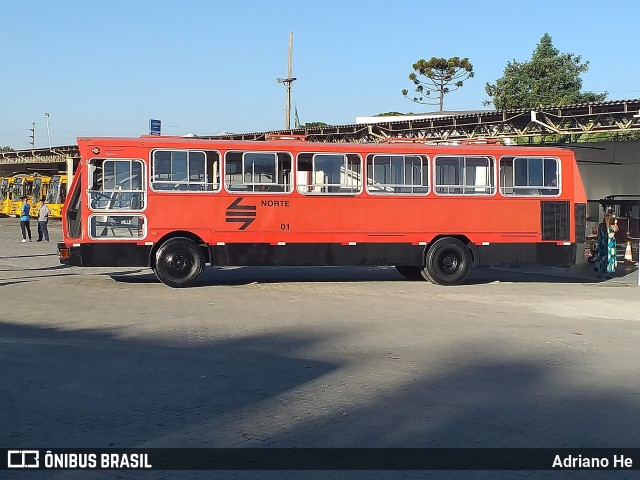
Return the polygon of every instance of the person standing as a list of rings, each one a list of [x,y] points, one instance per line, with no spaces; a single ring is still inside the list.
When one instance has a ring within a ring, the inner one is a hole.
[[[28,235],[28,241],[31,242],[32,238],[30,227],[30,214],[29,216],[30,209],[30,205],[28,201],[27,197],[22,197],[22,202],[20,221],[21,230],[23,239],[20,241],[23,243],[27,242],[27,233]]]
[[[38,212],[38,238],[37,242],[41,242],[43,239],[47,242],[49,242],[49,238],[48,227],[47,227],[50,210],[46,204],[44,198],[40,202],[40,206]]]
[[[615,234],[618,231],[617,220],[610,211],[604,215],[603,221],[598,227],[598,250],[595,265],[595,269],[597,273],[597,277],[600,278],[602,274],[605,274],[607,279],[613,278],[610,276],[615,272],[617,264],[617,248]]]

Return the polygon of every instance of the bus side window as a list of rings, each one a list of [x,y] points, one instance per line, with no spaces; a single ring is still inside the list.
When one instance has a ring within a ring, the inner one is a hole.
[[[182,192],[195,192],[218,191],[220,186],[219,171],[219,155],[216,151],[184,150],[152,150],[152,164],[151,168],[152,174],[151,186],[154,191]]]
[[[298,172],[309,172],[308,178],[298,176],[298,181],[302,180],[308,183],[298,185],[298,192],[305,194],[315,194],[320,193],[329,194],[355,195],[360,193],[363,185],[362,174],[362,160],[359,155],[353,154],[331,153],[318,153],[304,152],[299,154],[297,159],[298,167]]]
[[[555,158],[531,157],[504,157],[500,159],[499,167],[500,169],[500,194],[507,195],[534,196],[537,195],[560,195],[559,183],[560,179],[559,168],[559,161]]]

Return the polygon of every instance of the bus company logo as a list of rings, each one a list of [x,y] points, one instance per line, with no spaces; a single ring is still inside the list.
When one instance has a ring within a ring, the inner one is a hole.
[[[228,206],[226,210],[226,222],[231,223],[243,223],[238,230],[244,230],[254,222],[256,218],[256,205],[240,205],[244,197],[239,197]]]
[[[39,468],[40,464],[39,459],[39,450],[8,450],[7,455],[7,464],[8,468]]]

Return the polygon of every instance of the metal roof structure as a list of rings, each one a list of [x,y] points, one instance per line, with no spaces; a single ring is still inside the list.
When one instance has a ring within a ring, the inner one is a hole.
[[[213,136],[196,136],[196,138],[215,138],[253,140],[264,140],[267,134],[285,135],[290,134],[306,136],[309,141],[330,142],[350,142],[361,143],[385,141],[391,137],[439,141],[447,141],[483,138],[494,138],[539,137],[549,135],[562,135],[587,138],[600,133],[640,132],[640,99],[574,105],[541,107],[536,109],[520,109],[485,111],[416,119],[409,115],[406,120],[394,121],[378,121],[374,123],[315,127],[286,130]]]
[[[79,158],[79,151],[77,146],[65,146],[26,150],[6,151],[0,152],[0,165],[7,164],[44,163],[63,162],[70,158]]]
[[[206,139],[253,140],[266,140],[267,136],[304,135],[308,141],[331,142],[377,143],[395,137],[428,141],[448,141],[490,138],[533,138],[551,135],[567,136],[567,140],[572,142],[592,140],[596,134],[640,132],[640,99],[633,99],[573,105],[540,107],[535,109],[522,109],[464,112],[430,118],[416,118],[414,114],[402,120],[388,121],[384,120],[366,124],[355,124],[302,128],[286,130],[205,136],[190,135],[183,138]],[[45,163],[65,161],[70,158],[79,158],[77,145],[5,152],[0,152],[0,164]]]

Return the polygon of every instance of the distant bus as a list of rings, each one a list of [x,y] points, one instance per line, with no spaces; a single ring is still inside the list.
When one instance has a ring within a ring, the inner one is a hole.
[[[63,175],[53,175],[50,180],[45,202],[50,210],[49,218],[62,219],[62,207],[66,199],[67,187],[67,174]]]
[[[47,194],[50,181],[50,176],[35,176],[33,181],[30,198],[29,197],[30,207],[30,217],[37,217],[39,209],[39,202],[45,199]]]
[[[44,188],[42,182],[45,177],[48,183],[48,178],[38,174],[21,173],[12,176],[13,182],[11,189],[11,210],[8,214],[19,217],[21,213],[23,203],[22,198],[26,196],[31,203],[34,187],[34,181],[36,186],[36,191],[39,192]]]
[[[9,215],[11,211],[11,198],[10,196],[11,192],[11,188],[13,181],[11,177],[4,177],[0,179],[0,215]]]
[[[282,139],[261,142],[151,136],[136,138],[80,138],[78,143],[81,159],[63,209],[63,242],[58,245],[61,263],[79,266],[150,266],[160,281],[172,287],[189,287],[200,281],[205,265],[393,265],[405,278],[424,279],[440,285],[457,285],[466,279],[473,265],[518,264],[568,265],[575,264],[577,244],[585,241],[586,196],[572,151],[558,148],[509,146],[489,144],[436,145],[414,142],[395,142],[378,144],[322,143]]]

